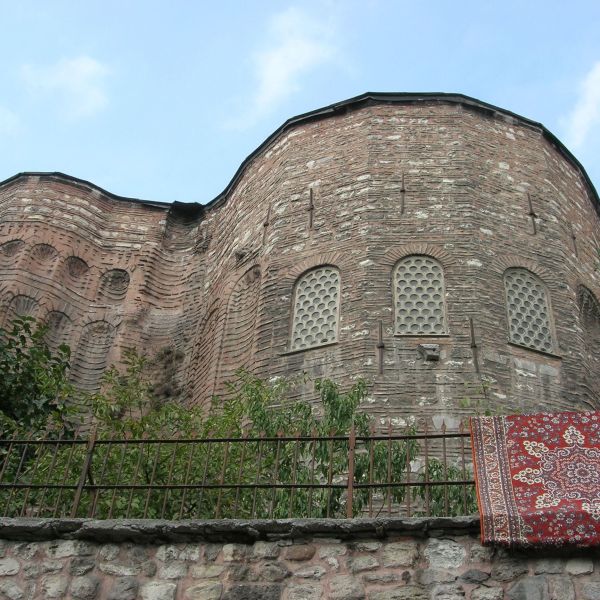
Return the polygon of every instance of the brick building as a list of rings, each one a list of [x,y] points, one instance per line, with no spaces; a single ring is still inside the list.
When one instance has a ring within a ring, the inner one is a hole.
[[[0,318],[5,322],[17,314],[29,314],[49,322],[51,344],[67,341],[73,349],[73,378],[83,389],[96,389],[106,365],[119,361],[125,347],[163,349],[157,375],[164,393],[192,403],[205,403],[242,366],[266,377],[306,372],[312,377],[327,376],[343,383],[359,375],[372,382],[365,410],[385,417],[413,413],[439,415],[460,413],[463,398],[521,410],[598,408],[600,400],[600,279],[597,265],[600,242],[600,200],[584,169],[562,143],[540,124],[469,97],[443,94],[367,94],[288,120],[245,160],[225,190],[208,204],[169,204],[118,197],[91,184],[59,173],[22,173],[0,183]],[[297,393],[312,398],[310,383]]]

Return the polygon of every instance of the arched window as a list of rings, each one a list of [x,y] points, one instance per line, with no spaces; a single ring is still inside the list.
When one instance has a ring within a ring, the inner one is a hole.
[[[395,310],[395,333],[402,335],[444,335],[448,333],[445,312],[443,271],[441,265],[434,259],[428,256],[420,255],[412,255],[404,258],[396,265],[393,275]]]
[[[513,343],[530,348],[546,352],[553,352],[554,346],[551,330],[549,305],[545,286],[539,278],[528,270],[521,268],[510,268],[504,273],[504,278],[509,326],[509,339]]]
[[[334,266],[323,266],[311,270],[302,275],[298,280],[295,287],[291,342],[290,350],[301,350],[337,341],[340,288],[340,280],[339,271]]]

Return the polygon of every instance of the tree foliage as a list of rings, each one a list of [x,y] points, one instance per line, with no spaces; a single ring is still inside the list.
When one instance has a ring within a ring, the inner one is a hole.
[[[62,427],[67,425],[69,413],[68,399],[73,396],[74,390],[68,379],[70,352],[69,346],[61,345],[52,353],[46,341],[47,327],[30,317],[16,317],[6,329],[0,328],[0,432],[7,432],[20,427],[31,431],[49,426]]]
[[[375,512],[406,501],[406,486],[364,487],[360,485],[403,481],[409,465],[421,451],[416,439],[382,439],[378,441],[360,439],[372,433],[372,418],[359,410],[368,390],[365,381],[357,380],[345,391],[328,378],[313,381],[320,401],[312,405],[293,396],[299,379],[277,378],[267,381],[241,370],[223,398],[214,398],[211,409],[157,401],[148,373],[148,360],[133,350],[124,352],[123,371],[111,366],[104,375],[101,391],[84,399],[91,408],[92,423],[78,445],[47,444],[27,447],[6,457],[5,481],[35,484],[37,489],[11,492],[11,501],[27,504],[26,514],[69,514],[89,448],[85,441],[89,434],[95,439],[87,481],[104,487],[84,492],[76,515],[103,518],[133,517],[156,518],[264,518],[345,516],[347,508],[347,475],[350,469],[348,432],[355,431],[353,514],[358,515],[368,507]],[[24,387],[15,386],[7,418],[21,424],[21,435],[31,436],[37,427],[46,437],[49,427],[43,418],[65,408],[70,387],[67,380],[68,348],[63,348],[53,357],[43,340],[44,330],[28,319],[16,322],[11,339],[21,350],[10,363],[16,372],[15,360],[25,355],[32,365],[18,369],[41,381],[27,389],[30,398],[42,393],[35,412],[28,412],[17,396]],[[461,514],[464,503],[462,487],[431,487],[427,500],[433,514]],[[456,468],[444,470],[433,461],[428,468],[429,481],[464,477]],[[417,513],[424,503],[423,488],[417,488],[410,498]],[[55,486],[64,484],[72,486],[67,491]],[[53,426],[62,419],[51,416]],[[202,483],[203,489],[186,487]]]

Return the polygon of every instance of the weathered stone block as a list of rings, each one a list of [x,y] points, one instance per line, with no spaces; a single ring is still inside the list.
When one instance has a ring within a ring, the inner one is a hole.
[[[316,551],[315,546],[311,544],[294,544],[294,545],[287,547],[284,552],[284,559],[292,561],[306,561],[312,559]]]
[[[140,593],[142,600],[175,600],[177,588],[177,584],[168,582],[152,581],[142,585],[140,589]]]
[[[594,565],[591,558],[574,558],[567,561],[566,566],[566,572],[572,575],[580,575],[592,573],[594,569]]]
[[[282,588],[280,584],[266,585],[238,584],[230,588],[223,596],[223,600],[280,600],[282,593]]]
[[[94,576],[78,576],[71,579],[70,590],[71,596],[80,600],[90,600],[96,598],[101,580]]]
[[[331,578],[329,582],[329,589],[326,593],[326,597],[332,600],[363,600],[365,597],[365,591],[363,587],[357,579],[351,576],[339,575]]]
[[[20,568],[19,562],[13,558],[5,558],[0,560],[0,576],[4,576],[15,575],[19,572]]]
[[[415,542],[397,542],[385,544],[382,554],[382,562],[385,567],[412,567],[415,563],[418,557],[418,550]]]
[[[465,547],[452,540],[436,539],[432,539],[427,542],[423,553],[431,568],[440,569],[455,569],[459,567],[464,563],[466,556],[466,552]]]
[[[284,596],[285,600],[319,600],[323,597],[322,592],[323,589],[321,584],[314,582],[305,582],[301,583],[295,583],[291,584],[286,588]]]
[[[68,584],[68,577],[61,575],[48,575],[41,580],[41,588],[46,598],[62,598],[65,596]]]
[[[221,598],[223,587],[221,583],[216,581],[208,581],[193,585],[186,590],[184,596],[184,600],[218,600]]]
[[[540,575],[529,577],[521,580],[509,587],[506,593],[506,597],[510,600],[549,600],[548,582],[546,576]]]
[[[349,566],[350,570],[354,573],[376,569],[379,565],[379,562],[376,557],[372,556],[356,556],[349,560]]]
[[[130,577],[121,577],[114,580],[108,592],[107,600],[135,600],[137,597],[139,585],[137,579]]]

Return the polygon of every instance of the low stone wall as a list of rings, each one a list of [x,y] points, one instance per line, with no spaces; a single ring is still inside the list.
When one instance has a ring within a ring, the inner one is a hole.
[[[11,600],[53,598],[128,600],[309,600],[314,598],[388,600],[600,600],[600,555],[596,552],[509,552],[479,545],[477,518],[460,519],[389,519],[338,521],[217,521],[211,522],[103,521],[20,519],[0,519],[0,598]]]

